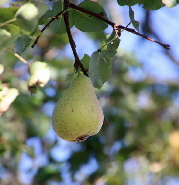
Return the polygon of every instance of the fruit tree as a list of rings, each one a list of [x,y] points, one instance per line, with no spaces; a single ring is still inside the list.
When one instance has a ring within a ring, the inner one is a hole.
[[[0,185],[7,185],[66,185],[122,185],[126,184],[133,185],[159,185],[178,184],[179,160],[179,92],[178,79],[179,75],[178,34],[179,0],[38,0],[0,0],[0,7]]]

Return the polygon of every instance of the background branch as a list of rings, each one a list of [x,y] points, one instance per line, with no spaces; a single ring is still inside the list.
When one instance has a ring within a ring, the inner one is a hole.
[[[152,20],[151,13],[150,11],[146,10],[145,11],[145,16],[144,21],[145,19],[145,23],[142,27],[143,31],[146,35],[148,34],[152,34],[156,39],[160,41],[162,40],[161,35],[162,34],[158,34],[158,33],[155,28],[154,30],[153,27],[151,25]],[[167,56],[169,57],[171,61],[179,67],[179,59],[173,55],[172,54],[170,50],[166,50],[164,51]]]

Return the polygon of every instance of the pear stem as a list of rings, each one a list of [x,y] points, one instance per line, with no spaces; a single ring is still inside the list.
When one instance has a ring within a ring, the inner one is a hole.
[[[110,125],[106,118],[104,116],[104,122],[107,126],[111,126]]]

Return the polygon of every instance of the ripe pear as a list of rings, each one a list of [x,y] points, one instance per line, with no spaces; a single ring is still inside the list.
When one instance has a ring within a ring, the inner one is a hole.
[[[72,82],[70,86],[66,91],[63,96],[59,99],[55,107],[53,112],[52,121],[53,127],[58,136],[65,140],[72,142],[83,141],[87,139],[90,136],[97,134],[101,128],[103,123],[104,117],[102,109],[97,98],[92,84],[89,78],[85,75],[79,74]]]

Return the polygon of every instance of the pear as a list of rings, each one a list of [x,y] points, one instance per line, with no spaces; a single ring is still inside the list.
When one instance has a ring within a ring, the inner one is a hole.
[[[35,61],[37,62],[34,62],[30,64],[29,65],[29,72],[31,76],[30,77],[28,84],[29,87],[32,87],[38,85],[42,87],[44,87],[48,82],[50,78],[50,70],[47,64],[47,63],[39,61]]]
[[[31,94],[36,94],[37,92],[37,86],[39,86],[44,87],[48,82],[50,78],[50,69],[47,64],[47,63],[39,61],[35,61],[37,62],[34,62],[30,64],[29,65],[29,71],[30,77],[28,83],[28,90],[29,90]]]
[[[83,141],[87,139],[90,136],[97,134],[101,128],[103,123],[104,117],[102,109],[97,98],[92,84],[89,78],[85,75],[79,74],[72,82],[70,86],[66,91],[63,96],[59,99],[54,109],[52,117],[52,124],[54,129],[58,136],[64,140],[72,142]]]

